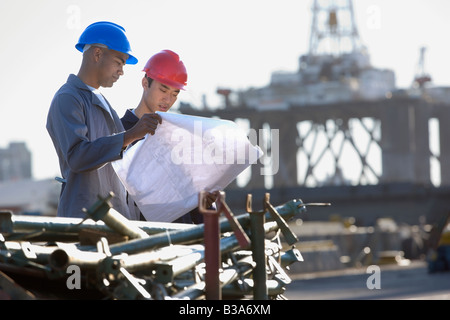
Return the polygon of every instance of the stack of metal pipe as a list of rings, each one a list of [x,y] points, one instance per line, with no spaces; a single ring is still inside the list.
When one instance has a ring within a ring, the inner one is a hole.
[[[279,206],[271,205],[268,193],[264,199],[261,211],[252,211],[251,195],[247,195],[247,212],[235,216],[225,201],[225,192],[217,192],[217,209],[211,210],[204,207],[204,193],[199,193],[199,209],[204,215],[204,223],[199,225],[135,221],[128,220],[111,206],[112,193],[103,198],[99,196],[98,201],[85,211],[85,219],[42,216],[15,215],[9,210],[0,211],[0,296],[16,299],[127,299],[174,300],[179,299],[202,300],[242,299],[274,300],[284,298],[283,294],[290,281],[287,271],[290,264],[303,261],[301,254],[294,246],[298,239],[289,228],[287,222],[306,210],[306,204],[296,199]]]

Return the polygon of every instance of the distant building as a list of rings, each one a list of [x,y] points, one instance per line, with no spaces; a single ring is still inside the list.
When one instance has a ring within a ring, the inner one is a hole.
[[[56,216],[56,212],[61,188],[61,184],[54,179],[36,180],[28,180],[23,179],[15,181],[0,182],[0,211],[10,211],[14,214],[39,215],[52,216]]]
[[[15,181],[25,179],[32,179],[32,164],[31,153],[24,142],[11,142],[8,148],[4,149],[0,149],[0,181]]]

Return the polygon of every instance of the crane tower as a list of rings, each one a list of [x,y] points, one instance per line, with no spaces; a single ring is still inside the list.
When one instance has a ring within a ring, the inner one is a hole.
[[[259,88],[253,88],[239,93],[240,104],[259,110],[283,110],[305,106],[330,104],[353,101],[366,101],[384,99],[395,89],[395,75],[392,70],[375,68],[371,65],[367,47],[363,45],[359,35],[354,13],[352,0],[312,0],[311,10],[312,14],[308,52],[299,57],[299,66],[297,72],[276,71],[272,73],[269,86]]]
[[[313,15],[311,29],[309,47],[309,55],[314,56],[320,54],[327,54],[340,55],[346,52],[353,52],[361,50],[361,43],[354,15],[352,1],[350,0],[341,1],[331,0],[314,0],[312,7],[312,11]]]

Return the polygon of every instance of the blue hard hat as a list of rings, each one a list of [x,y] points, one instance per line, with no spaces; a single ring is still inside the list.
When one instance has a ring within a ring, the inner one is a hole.
[[[121,26],[117,24],[110,22],[105,21],[101,21],[92,24],[87,27],[83,32],[80,37],[78,42],[75,46],[78,51],[83,52],[83,49],[86,44],[102,44],[113,50],[128,54],[128,59],[126,60],[126,64],[135,64],[139,61],[132,54],[130,44],[127,38],[125,33],[125,29]]]

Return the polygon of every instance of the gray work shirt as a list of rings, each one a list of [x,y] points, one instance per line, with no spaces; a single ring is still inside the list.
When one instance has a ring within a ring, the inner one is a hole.
[[[126,191],[114,170],[110,162],[122,158],[122,149],[124,138],[124,128],[115,110],[110,106],[111,116],[106,108],[94,93],[75,75],[71,74],[66,82],[56,93],[52,101],[47,118],[47,123],[46,127],[55,147],[58,156],[61,173],[66,182],[62,186],[57,213],[59,217],[86,217],[83,208],[88,209],[98,201],[98,196],[105,197],[112,191],[115,195],[111,200],[112,207],[127,218],[133,220],[140,219],[131,215],[126,199]]]

